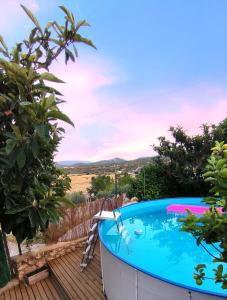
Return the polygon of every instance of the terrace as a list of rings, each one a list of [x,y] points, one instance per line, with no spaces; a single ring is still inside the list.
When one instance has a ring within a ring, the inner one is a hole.
[[[47,299],[51,300],[70,299],[82,299],[86,300],[94,298],[98,300],[105,299],[102,290],[102,282],[99,247],[97,245],[94,258],[85,270],[81,273],[80,265],[82,249],[77,249],[76,251],[72,252],[50,262],[48,265],[50,272],[50,277],[40,281],[30,286],[27,286],[22,283],[13,286],[5,291],[2,288],[2,293],[0,292],[0,300],[42,300]]]

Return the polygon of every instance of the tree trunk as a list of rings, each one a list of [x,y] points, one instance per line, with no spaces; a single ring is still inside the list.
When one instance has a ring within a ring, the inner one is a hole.
[[[18,246],[19,255],[22,255],[22,252],[20,243],[17,242]]]
[[[12,278],[15,274],[12,264],[9,250],[7,240],[6,234],[3,230],[2,233],[3,241],[4,245],[6,254],[8,262],[8,263],[10,270],[11,276]]]
[[[8,263],[7,256],[3,240],[3,235],[1,229],[0,231],[0,268],[1,272],[0,281],[0,288],[5,286],[10,280],[11,278],[9,265]]]

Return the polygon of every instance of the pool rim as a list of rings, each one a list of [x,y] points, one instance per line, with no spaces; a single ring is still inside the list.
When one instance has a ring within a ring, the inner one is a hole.
[[[131,267],[147,275],[167,283],[175,286],[183,288],[188,290],[198,292],[196,293],[201,293],[205,295],[209,295],[221,297],[221,298],[225,299],[227,298],[227,294],[225,295],[221,293],[218,292],[216,293],[201,289],[201,288],[192,287],[184,284],[179,283],[179,284],[168,279],[166,279],[151,272],[143,270],[143,269],[132,263],[127,262],[125,259],[117,255],[110,249],[108,247],[105,243],[101,233],[101,229],[102,225],[104,222],[108,222],[108,220],[101,220],[103,221],[99,222],[98,229],[99,238],[102,244],[108,252],[109,252],[115,257],[119,259],[126,264]],[[166,200],[170,200],[179,199],[177,200],[184,199],[202,199],[205,197],[175,197],[173,198],[167,198],[148,200],[141,201],[137,203],[133,203],[129,205],[121,207],[119,211],[124,210],[128,208],[129,207],[144,203],[151,202],[156,202],[154,203],[160,202],[160,203]]]

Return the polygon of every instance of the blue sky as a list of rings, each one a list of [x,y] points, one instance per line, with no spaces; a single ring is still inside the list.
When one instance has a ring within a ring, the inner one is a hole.
[[[31,30],[31,24],[20,10],[18,4],[23,3],[33,10],[42,24],[55,19],[62,20],[62,12],[56,7],[63,4],[72,10],[79,19],[86,19],[92,26],[83,30],[83,34],[91,38],[97,47],[97,51],[80,45],[78,62],[65,68],[63,60],[54,66],[52,70],[67,82],[61,89],[68,101],[62,108],[74,121],[76,125],[75,129],[66,126],[66,135],[57,155],[56,160],[94,160],[110,158],[118,156],[129,159],[146,155],[154,155],[149,145],[157,142],[157,136],[168,135],[168,128],[172,125],[181,125],[191,134],[199,133],[199,126],[203,123],[216,123],[225,118],[227,109],[227,1],[196,0],[145,0],[141,1],[127,0],[64,0],[60,1],[28,0],[24,1],[10,0],[1,0],[1,16],[0,31],[9,45],[21,40]]]

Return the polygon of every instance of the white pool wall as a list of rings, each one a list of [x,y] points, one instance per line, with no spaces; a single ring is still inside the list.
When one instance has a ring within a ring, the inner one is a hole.
[[[103,288],[108,300],[223,300],[224,297],[205,294],[183,288],[155,278],[140,271],[132,267],[116,257],[108,251],[104,245],[100,243],[101,262],[103,282]]]

